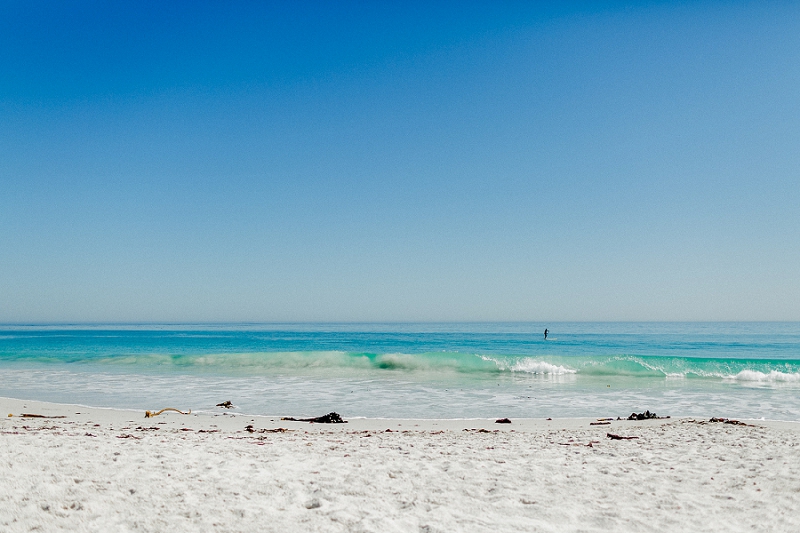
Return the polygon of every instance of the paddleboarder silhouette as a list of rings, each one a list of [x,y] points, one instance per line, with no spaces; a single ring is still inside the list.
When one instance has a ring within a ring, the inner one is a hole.
[[[544,340],[547,340],[548,333],[548,329],[545,329],[544,332]]]

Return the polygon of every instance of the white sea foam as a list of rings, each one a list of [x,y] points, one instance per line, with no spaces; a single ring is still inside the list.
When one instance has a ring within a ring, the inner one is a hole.
[[[569,374],[575,374],[577,371],[561,365],[557,365],[541,361],[534,360],[529,358],[525,358],[514,364],[511,368],[513,371],[537,374],[562,375]]]
[[[800,374],[796,373],[786,373],[774,370],[767,373],[751,370],[744,370],[729,378],[740,381],[773,382],[781,382],[800,383]]]
[[[531,358],[525,358],[512,362],[501,361],[490,357],[480,356],[483,360],[495,362],[500,370],[509,370],[515,372],[521,372],[540,375],[564,375],[577,373],[577,371],[566,367]]]

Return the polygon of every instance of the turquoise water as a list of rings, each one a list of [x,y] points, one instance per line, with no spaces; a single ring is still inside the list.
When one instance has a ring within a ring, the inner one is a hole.
[[[247,414],[284,415],[320,414],[334,409],[346,416],[417,418],[620,416],[647,409],[662,414],[800,420],[800,323],[585,323],[513,324],[286,324],[90,326],[5,326],[0,328],[0,396],[114,407],[149,409],[167,406],[214,411],[214,404],[229,399]],[[541,334],[546,326],[550,331],[547,342]]]

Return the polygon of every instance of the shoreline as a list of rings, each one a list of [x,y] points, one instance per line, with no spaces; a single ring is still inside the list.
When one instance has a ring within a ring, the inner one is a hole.
[[[354,428],[376,430],[382,427],[390,428],[398,424],[406,428],[417,427],[422,430],[445,429],[453,430],[470,429],[477,426],[504,431],[537,431],[549,429],[575,429],[587,427],[592,423],[606,421],[613,427],[626,427],[639,424],[655,425],[684,420],[706,421],[718,415],[711,414],[706,417],[688,416],[669,417],[644,420],[629,420],[625,418],[596,417],[512,418],[510,424],[497,423],[498,418],[400,418],[372,417],[343,417],[347,423],[317,423],[283,420],[287,415],[257,415],[240,412],[235,408],[227,409],[219,407],[214,410],[199,410],[185,416],[168,410],[156,418],[145,419],[143,409],[89,406],[81,404],[66,404],[34,400],[25,400],[0,396],[0,416],[8,418],[8,413],[19,417],[24,410],[48,416],[76,416],[116,422],[152,421],[165,422],[171,427],[190,423],[200,429],[208,429],[212,424],[223,424],[228,431],[235,431],[242,424],[259,422],[265,425],[283,425],[306,429],[335,428],[350,429]],[[736,419],[752,425],[800,432],[800,421],[742,418]],[[165,407],[180,409],[181,406],[160,406],[153,406],[152,412]]]
[[[0,478],[0,528],[4,531],[112,531],[117,530],[162,531],[172,528],[182,531],[562,531],[796,531],[800,524],[800,423],[744,420],[745,424],[710,423],[709,419],[677,418],[638,421],[616,420],[607,425],[589,425],[597,419],[512,419],[512,424],[498,424],[492,419],[445,420],[353,419],[345,424],[320,424],[225,413],[183,415],[169,411],[149,419],[142,412],[0,398]],[[21,418],[22,413],[42,415],[49,418]],[[614,440],[607,433],[635,439]]]

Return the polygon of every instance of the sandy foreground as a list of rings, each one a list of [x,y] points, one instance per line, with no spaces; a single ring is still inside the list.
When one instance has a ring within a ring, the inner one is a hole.
[[[0,398],[0,531],[115,531],[180,532],[321,531],[431,532],[438,531],[800,531],[800,424],[752,421],[747,426],[686,419],[615,421],[608,425],[590,425],[595,419],[543,420],[513,420],[511,424],[497,424],[492,420],[405,420],[355,419],[344,425],[313,424],[241,415],[234,411],[183,415],[171,411],[146,420],[142,411],[110,410]],[[606,433],[639,438],[613,441]],[[22,418],[23,413],[66,418]]]

